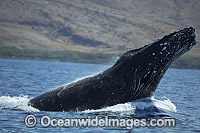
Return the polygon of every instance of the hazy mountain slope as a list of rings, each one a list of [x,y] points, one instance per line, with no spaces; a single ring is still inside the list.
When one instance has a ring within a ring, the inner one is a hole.
[[[184,27],[193,26],[197,29],[197,39],[199,43],[198,31],[200,31],[200,0],[128,0],[52,0],[1,0],[0,5],[0,46],[15,46],[21,48],[27,48],[51,50],[72,50],[88,52],[121,52],[130,49],[137,48],[154,41],[173,31]],[[194,54],[200,54],[200,48],[199,44],[189,53]]]

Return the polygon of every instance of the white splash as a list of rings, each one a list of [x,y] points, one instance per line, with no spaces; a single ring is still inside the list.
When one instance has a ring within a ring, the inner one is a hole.
[[[153,102],[156,107],[164,110],[175,112],[177,112],[176,107],[171,101],[171,100],[165,97],[164,96],[162,100],[158,100],[153,97],[151,98]]]
[[[135,109],[136,108],[132,107],[131,103],[126,103],[122,104],[119,104],[112,106],[100,109],[94,110],[89,110],[81,111],[85,113],[98,112],[105,112],[109,111],[114,112],[123,112],[134,111]]]
[[[85,113],[100,112],[108,112],[106,111],[115,112],[133,112],[138,109],[140,110],[144,110],[150,107],[156,107],[160,109],[174,112],[178,112],[176,110],[176,106],[170,101],[171,100],[166,98],[163,100],[158,100],[153,97],[150,98],[146,98],[138,100],[133,102],[129,102],[122,104],[118,104],[113,106],[107,107],[101,109],[93,110],[89,110],[81,111]],[[20,95],[22,96],[9,97],[11,96],[1,96],[0,99],[0,109],[18,110],[22,111],[33,112],[39,112],[39,110],[27,105],[30,98],[29,98],[26,96]]]
[[[28,106],[28,101],[30,100],[27,96],[21,95],[19,96],[12,97],[8,96],[1,96],[0,99],[0,109],[4,109],[17,110],[25,111],[30,112],[38,112],[39,110],[34,108],[30,106]]]
[[[177,112],[176,107],[170,100],[170,99],[165,98],[161,100],[158,100],[153,97],[150,97],[142,99],[132,102],[125,103],[123,104],[119,104],[112,106],[100,109],[94,110],[89,110],[81,111],[85,113],[100,112],[109,112],[107,111],[114,112],[132,112],[136,110],[136,109],[140,110],[144,110],[149,108],[152,107],[156,107],[160,109],[174,112]]]

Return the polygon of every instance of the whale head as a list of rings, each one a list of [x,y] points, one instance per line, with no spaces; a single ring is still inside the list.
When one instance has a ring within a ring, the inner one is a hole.
[[[121,72],[123,76],[123,80],[125,81],[125,90],[132,90],[125,92],[131,94],[129,95],[131,96],[126,99],[130,100],[128,101],[151,96],[157,87],[158,84],[166,71],[172,62],[180,56],[191,49],[196,43],[195,37],[196,37],[195,29],[192,27],[188,27],[190,28],[185,28],[167,35],[153,43],[138,49],[129,51],[125,53],[118,59],[116,63],[113,67],[116,67],[117,71]]]

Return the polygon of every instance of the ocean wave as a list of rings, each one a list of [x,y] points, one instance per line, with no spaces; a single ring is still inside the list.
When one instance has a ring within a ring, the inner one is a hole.
[[[21,96],[16,96],[12,97],[8,96],[1,96],[0,99],[0,109],[16,110],[22,111],[33,112],[38,112],[39,110],[34,108],[30,106],[28,106],[28,101],[31,99],[27,97],[29,96],[19,95]]]

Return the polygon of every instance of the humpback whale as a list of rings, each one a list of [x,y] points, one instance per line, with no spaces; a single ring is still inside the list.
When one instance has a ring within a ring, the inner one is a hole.
[[[161,79],[168,68],[173,61],[183,54],[191,49],[196,43],[195,39],[196,35],[195,29],[192,27],[188,27],[164,36],[163,38],[141,48],[125,52],[115,63],[115,64],[106,70],[95,75],[87,77],[83,79],[62,86],[58,88],[42,94],[36,97],[29,100],[28,105],[38,109],[42,111],[81,111],[89,109],[99,109],[107,106],[111,106],[116,104],[130,102],[139,99],[152,96],[156,89]]]

